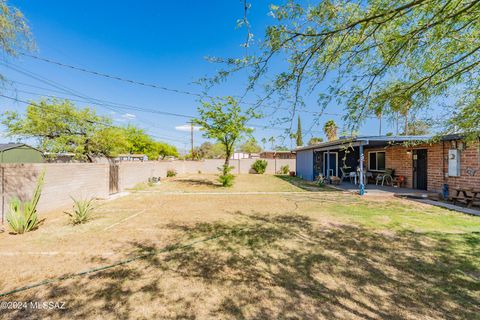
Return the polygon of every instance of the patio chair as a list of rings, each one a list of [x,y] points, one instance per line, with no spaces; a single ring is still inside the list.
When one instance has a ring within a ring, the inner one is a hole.
[[[342,167],[340,167],[340,170],[342,174],[342,181],[348,179],[350,179],[351,184],[352,182],[351,172],[350,171],[346,171],[346,168]]]
[[[378,185],[381,180],[381,184],[383,187],[386,181],[388,185],[389,184],[392,185],[393,181],[394,169],[387,168],[383,174],[378,174],[376,178],[376,185]]]

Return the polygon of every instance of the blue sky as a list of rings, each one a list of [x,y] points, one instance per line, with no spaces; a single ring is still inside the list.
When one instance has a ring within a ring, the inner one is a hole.
[[[202,89],[193,82],[206,75],[213,75],[219,67],[206,61],[205,56],[228,57],[239,57],[245,52],[240,43],[245,42],[246,30],[236,28],[236,21],[243,16],[243,4],[240,0],[182,1],[53,1],[9,0],[10,4],[19,8],[27,18],[35,40],[37,48],[34,54],[69,64],[140,81],[158,84],[170,88],[196,92]],[[9,58],[4,56],[2,61],[10,66],[0,65],[0,73],[12,82],[1,92],[22,99],[40,99],[38,94],[51,95],[80,99],[69,93],[63,93],[66,87],[85,97],[175,113],[195,115],[198,104],[195,97],[111,80],[60,67],[26,57]],[[182,149],[189,144],[189,133],[175,130],[175,126],[185,124],[188,119],[117,108],[108,108],[97,106],[98,113],[111,115],[120,124],[129,122],[143,128],[158,139],[171,143]],[[268,15],[268,1],[253,2],[249,17],[255,38],[260,39],[266,26],[274,21]],[[271,121],[286,114],[278,113],[272,117],[255,120],[255,124],[266,125],[269,129],[256,128],[254,135],[258,140],[284,134],[280,128],[287,125],[276,125],[277,129],[272,129]],[[242,95],[246,81],[244,77],[238,76],[214,89],[213,95]],[[341,125],[341,116],[329,116],[321,118],[319,127],[313,128],[313,133],[304,133],[305,141],[312,135],[321,136],[321,125],[331,118]],[[25,105],[0,98],[0,110],[24,110]],[[378,134],[378,121],[371,120],[361,127],[360,134]],[[303,129],[310,128],[312,121],[312,113],[301,113]],[[12,66],[44,78],[42,82],[13,70]],[[306,108],[311,111],[319,111],[313,100]],[[341,106],[325,110],[331,113],[342,113]],[[384,122],[384,132],[393,130]],[[203,141],[200,133],[196,133],[197,142]],[[57,88],[52,87],[47,81],[55,81]],[[85,102],[77,105],[82,106],[90,104]],[[290,147],[290,140],[284,143]],[[265,114],[272,113],[267,108]]]

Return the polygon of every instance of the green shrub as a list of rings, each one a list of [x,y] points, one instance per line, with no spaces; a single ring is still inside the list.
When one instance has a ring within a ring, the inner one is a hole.
[[[178,173],[174,170],[172,169],[168,169],[170,170],[167,170],[167,177],[175,177],[177,174]]]
[[[252,164],[251,168],[257,173],[260,174],[264,174],[266,170],[268,163],[266,160],[257,160]]]
[[[218,169],[222,172],[221,173],[218,179],[218,180],[222,185],[224,187],[229,187],[233,186],[234,181],[235,177],[231,172],[232,171],[234,167],[225,165]]]
[[[76,199],[71,197],[74,203],[72,212],[64,212],[70,216],[70,220],[73,225],[81,224],[86,222],[91,219],[91,214],[94,209],[93,203],[94,199],[93,198],[87,199]]]
[[[36,186],[31,200],[23,202],[17,198],[13,198],[10,203],[10,207],[9,211],[7,215],[7,221],[10,227],[15,233],[20,234],[31,231],[37,229],[41,222],[38,218],[37,207],[41,194],[44,182],[45,172],[43,171],[38,178]]]
[[[280,171],[281,174],[289,174],[290,170],[288,163],[287,165],[281,166]]]

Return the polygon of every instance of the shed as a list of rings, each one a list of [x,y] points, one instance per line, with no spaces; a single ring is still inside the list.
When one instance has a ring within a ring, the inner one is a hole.
[[[22,143],[8,143],[6,144],[0,144],[0,163],[40,163],[45,162],[41,151],[37,149]]]

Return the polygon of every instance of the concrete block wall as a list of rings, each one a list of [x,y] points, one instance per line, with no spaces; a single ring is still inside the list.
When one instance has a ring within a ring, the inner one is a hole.
[[[5,164],[0,166],[0,173],[2,181],[1,186],[2,203],[1,214],[4,222],[5,221],[11,197],[17,197],[23,200],[30,199],[39,176],[42,171],[45,170],[45,181],[38,207],[39,211],[49,211],[57,209],[70,207],[72,204],[71,196],[78,198],[97,197],[104,198],[108,196],[108,165],[102,164],[70,163],[66,164],[48,163],[40,164]]]
[[[119,169],[118,176],[119,174],[118,183],[118,188],[120,192],[133,187],[139,183],[148,181],[148,178],[160,175],[155,172],[155,162],[123,162],[119,164]]]
[[[38,209],[44,212],[69,207],[73,204],[70,197],[83,198],[95,197],[100,198],[105,198],[109,196],[109,163],[39,163],[37,164],[6,164],[0,165],[0,175],[1,213],[2,221],[5,221],[11,197],[18,197],[22,200],[30,199],[40,173],[45,170],[45,181]],[[176,171],[179,175],[199,172],[214,174],[218,173],[218,167],[222,166],[224,161],[219,159],[200,161],[171,161],[123,162],[119,164],[119,192],[133,187],[139,183],[146,182],[151,177],[166,177],[167,171],[171,169]],[[288,163],[292,171],[295,167],[295,159],[268,159],[267,173],[273,174],[283,165]],[[242,159],[240,160],[232,160],[231,165],[235,167],[233,174],[248,173],[255,159]]]

